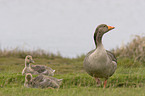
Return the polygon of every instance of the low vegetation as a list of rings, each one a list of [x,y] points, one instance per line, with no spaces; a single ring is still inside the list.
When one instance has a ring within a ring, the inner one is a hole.
[[[0,50],[0,96],[145,96],[145,64],[144,59],[145,61],[145,53],[144,39],[145,37],[141,37],[137,36],[131,42],[124,46],[113,50],[113,51],[116,55],[118,59],[118,67],[114,75],[108,79],[107,89],[103,89],[103,85],[102,85],[98,87],[97,88],[95,80],[84,71],[83,67],[83,63],[84,55],[80,56],[76,58],[64,58],[59,54],[56,55],[51,53],[46,52],[42,50],[28,51],[24,51],[16,49],[12,50]],[[54,77],[61,79],[62,77],[63,81],[63,82],[60,88],[58,89],[42,89],[30,88],[26,88],[23,86],[25,78],[25,76],[22,76],[21,72],[24,67],[24,59],[27,54],[28,54],[32,55],[35,62],[35,64],[48,66],[56,70]]]
[[[130,42],[128,44],[124,45],[119,48],[113,50],[113,51],[116,55],[118,57],[122,57],[133,58],[135,63],[135,61],[138,61],[145,62],[145,36],[140,36],[136,35],[134,39]]]

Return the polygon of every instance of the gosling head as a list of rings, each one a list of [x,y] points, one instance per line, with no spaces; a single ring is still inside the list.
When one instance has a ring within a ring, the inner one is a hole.
[[[27,73],[25,77],[25,81],[30,82],[32,81],[32,74],[31,73]]]
[[[26,87],[30,87],[32,82],[32,74],[31,73],[27,73],[25,76],[25,81],[24,86]]]
[[[34,60],[33,60],[31,55],[27,55],[25,58],[25,64],[28,64],[25,66],[29,66],[30,63],[35,63]]]

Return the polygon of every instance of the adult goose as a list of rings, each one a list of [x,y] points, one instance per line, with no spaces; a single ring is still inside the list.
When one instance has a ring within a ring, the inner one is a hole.
[[[59,79],[52,77],[44,75],[40,75],[34,78],[33,78],[31,73],[27,73],[25,77],[25,81],[24,86],[30,88],[59,88],[61,84],[63,79]]]
[[[101,83],[99,78],[105,78],[104,84],[104,88],[106,87],[107,81],[108,78],[113,75],[117,67],[117,60],[113,53],[112,53],[109,51],[105,50],[105,49],[102,43],[102,38],[104,34],[111,30],[115,28],[116,27],[108,26],[106,24],[102,24],[98,26],[95,31],[94,36],[94,40],[96,47],[95,49],[89,52],[88,53],[85,58],[84,61],[84,68],[88,74],[94,77],[98,85],[100,85],[100,83]]]
[[[55,75],[54,74],[55,70],[54,70],[49,67],[42,65],[30,65],[30,63],[34,63],[34,60],[33,60],[31,55],[27,55],[25,58],[25,67],[22,72],[22,76],[23,75],[27,73],[35,74],[39,75],[37,74],[41,75],[40,74],[51,76]]]

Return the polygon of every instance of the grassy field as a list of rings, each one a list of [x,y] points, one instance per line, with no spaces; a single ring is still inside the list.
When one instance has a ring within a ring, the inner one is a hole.
[[[29,51],[25,51],[17,49],[17,48],[13,50],[0,50],[0,96],[145,96],[145,37],[136,36],[131,42],[126,45],[116,49],[112,50],[118,58],[118,64],[117,69],[114,75],[108,79],[107,88],[103,89],[103,84],[99,87],[96,86],[96,83],[94,79],[85,72],[83,68],[83,64],[84,56],[79,56],[75,58],[69,59],[71,58],[64,58],[58,53],[57,55],[50,53],[48,53],[42,50]],[[63,82],[59,89],[46,89],[26,88],[24,87],[24,83],[25,77],[21,75],[22,70],[24,67],[24,59],[27,54],[28,56],[28,54],[32,55],[35,62],[35,64],[48,66],[56,70],[54,77],[61,79],[63,79]]]
[[[43,58],[34,58],[34,59],[36,63],[34,64],[45,65],[51,67],[56,70],[55,76],[53,77],[59,78],[63,78],[64,79],[60,89],[44,89],[26,88],[23,86],[25,77],[21,75],[21,72],[24,67],[24,58],[8,57],[1,57],[0,60],[0,96],[107,96],[145,96],[145,64],[142,62],[135,62],[131,59],[127,58],[119,58],[118,61],[118,67],[115,74],[108,80],[107,88],[103,90],[103,85],[99,87],[96,86],[96,84],[95,80],[84,71],[83,66],[83,60],[84,56],[73,59],[65,58],[55,58],[51,59]]]

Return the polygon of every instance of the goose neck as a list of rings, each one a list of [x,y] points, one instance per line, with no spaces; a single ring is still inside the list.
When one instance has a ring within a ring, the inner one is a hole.
[[[100,32],[95,32],[94,37],[94,39],[96,47],[97,49],[97,47],[102,45],[102,36],[104,36],[98,33]]]

